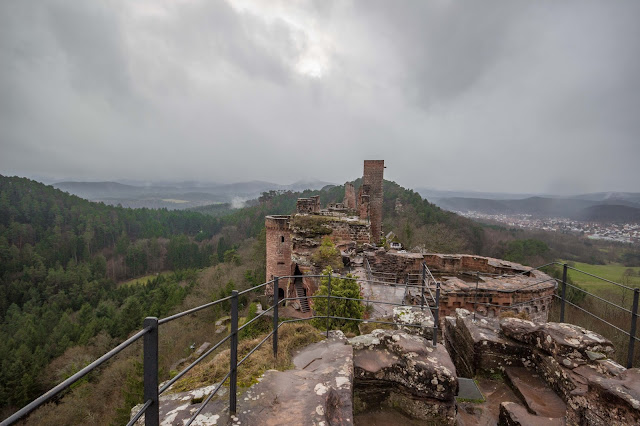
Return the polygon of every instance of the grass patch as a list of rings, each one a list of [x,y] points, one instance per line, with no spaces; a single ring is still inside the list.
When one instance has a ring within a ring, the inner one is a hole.
[[[170,272],[164,272],[156,274],[152,274],[122,282],[117,285],[120,287],[124,286],[137,285],[145,285],[150,281],[154,279],[159,276],[166,276],[170,274]]]
[[[282,371],[293,368],[292,357],[294,351],[319,341],[324,338],[316,328],[306,323],[289,323],[281,326],[278,333],[278,358],[274,360],[271,341],[267,341],[238,368],[238,386],[243,387],[248,387],[256,383],[256,379],[269,369],[274,369]],[[182,392],[210,385],[222,380],[229,370],[229,362],[230,350],[226,349],[216,354],[209,362],[204,362],[198,365],[183,378],[174,385],[170,393]],[[238,360],[240,360],[256,346],[266,335],[266,333],[250,340],[240,340],[238,347]]]
[[[374,322],[362,321],[358,326],[361,335],[370,334],[374,330],[378,329],[389,330],[394,330],[398,328],[394,325],[390,324],[385,324]],[[391,318],[381,318],[380,321],[386,321],[391,322],[394,320]]]
[[[640,287],[640,268],[636,267],[635,268],[627,267],[621,264],[596,265],[579,262],[568,263],[573,267],[594,275],[631,287]],[[568,275],[573,281],[581,286],[586,290],[601,296],[613,294],[619,294],[621,290],[614,285],[574,270],[568,268]],[[625,276],[625,272],[629,269],[633,271],[632,275]]]
[[[327,225],[332,219],[326,216],[310,215],[294,215],[290,221],[291,228],[297,230],[295,231],[307,237],[313,237],[321,235],[327,235],[332,233],[332,229]]]

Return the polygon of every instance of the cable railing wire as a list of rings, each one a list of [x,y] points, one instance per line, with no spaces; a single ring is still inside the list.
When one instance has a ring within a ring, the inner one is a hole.
[[[145,354],[149,344],[155,345],[157,352],[157,326],[227,301],[232,301],[232,310],[237,308],[237,296],[253,292],[269,285],[274,284],[274,304],[241,326],[237,328],[237,312],[232,314],[236,319],[231,332],[170,380],[157,388],[156,396],[146,400],[145,404],[132,418],[129,424],[133,424],[152,408],[157,414],[157,397],[164,392],[228,340],[232,341],[232,353],[237,351],[238,333],[272,311],[274,315],[274,328],[234,366],[230,366],[230,370],[190,419],[187,424],[192,424],[206,405],[228,379],[236,377],[234,371],[239,367],[268,340],[272,338],[274,342],[274,356],[277,356],[277,331],[284,324],[321,318],[374,323],[402,326],[426,327],[422,324],[410,324],[372,319],[353,318],[331,315],[331,303],[328,304],[326,315],[313,315],[306,318],[278,320],[278,307],[290,300],[324,298],[331,300],[355,301],[363,303],[403,307],[409,289],[418,288],[423,290],[420,301],[425,302],[433,318],[434,346],[437,342],[440,292],[446,293],[427,266],[423,262],[424,274],[422,280],[417,273],[406,273],[404,283],[384,281],[377,279],[376,275],[394,276],[398,280],[398,273],[374,273],[366,256],[364,262],[366,278],[347,275],[297,275],[279,277],[239,292],[234,290],[232,295],[183,311],[162,319],[147,318],[144,324],[150,324],[95,361],[15,413],[0,423],[0,426],[10,425],[23,418],[41,405],[47,402],[81,378],[141,338],[145,336]],[[506,290],[478,286],[477,291],[495,291],[503,293],[518,293],[552,280],[562,285],[562,296],[553,294],[506,305],[499,305],[488,303],[473,303],[479,305],[508,309],[555,297],[568,304],[612,327],[630,337],[628,365],[631,361],[634,341],[640,341],[635,335],[638,305],[638,290],[558,262],[552,262],[514,275],[500,274],[483,274],[487,276],[511,277],[527,273],[555,264],[563,265],[564,269],[563,281],[553,278],[541,280],[516,289]],[[278,280],[296,278],[326,278],[347,279],[362,283],[405,286],[405,295],[401,303],[386,301],[328,295],[316,295],[284,298],[278,297]],[[634,290],[634,307],[630,310],[567,282],[566,269],[571,269],[625,289]],[[632,321],[630,333],[566,299],[565,292],[567,286],[578,290],[608,304],[632,315]],[[148,367],[145,355],[145,380],[158,374],[157,360]],[[235,394],[230,396],[231,406],[235,413]],[[562,309],[561,316],[562,322],[565,313]],[[147,385],[145,384],[145,395],[147,395]],[[429,302],[424,291],[428,292]],[[147,372],[147,368],[156,370]],[[432,289],[437,290],[434,296]],[[233,390],[237,385],[232,383]]]

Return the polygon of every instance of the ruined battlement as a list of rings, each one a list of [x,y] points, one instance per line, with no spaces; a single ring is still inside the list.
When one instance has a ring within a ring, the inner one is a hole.
[[[546,321],[557,285],[554,279],[540,271],[528,268],[516,263],[488,257],[469,255],[424,254],[408,252],[387,251],[380,249],[364,252],[374,273],[382,274],[384,279],[401,285],[407,279],[414,283],[420,282],[421,265],[423,261],[441,284],[440,310],[442,315],[449,315],[458,308],[468,309],[489,317],[497,317],[502,310],[525,312],[530,318],[540,321]],[[420,292],[413,289],[407,293],[413,303],[419,304]]]

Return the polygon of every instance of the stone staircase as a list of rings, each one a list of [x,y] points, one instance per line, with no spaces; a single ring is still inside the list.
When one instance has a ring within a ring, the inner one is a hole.
[[[301,312],[305,313],[310,311],[309,301],[306,297],[305,291],[303,285],[299,282],[295,282],[294,287],[296,292],[296,296],[299,303]]]

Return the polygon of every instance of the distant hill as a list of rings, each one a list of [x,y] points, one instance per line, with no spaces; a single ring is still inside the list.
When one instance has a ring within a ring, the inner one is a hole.
[[[636,220],[634,211],[640,209],[640,205],[624,199],[604,198],[600,200],[591,200],[580,198],[559,198],[531,197],[523,199],[499,200],[472,198],[455,197],[438,199],[434,203],[446,210],[463,212],[468,211],[474,211],[487,214],[529,214],[535,217],[557,217],[574,218],[581,220],[603,221],[607,222]]]
[[[262,181],[254,181],[225,184],[210,184],[206,185],[190,182],[172,184],[148,185],[133,185],[114,182],[61,182],[53,184],[55,188],[91,201],[100,201],[110,205],[119,205],[132,208],[166,208],[171,210],[192,208],[222,203],[231,203],[238,204],[250,199],[256,199],[264,192],[272,190],[291,191],[316,190],[332,184],[316,180],[297,181],[290,185],[283,185]]]
[[[628,203],[638,204],[640,208],[640,193],[620,192],[600,192],[598,193],[594,193],[577,195],[569,198],[586,200],[606,202],[612,204],[628,205]]]
[[[433,201],[445,198],[470,198],[496,200],[507,200],[522,199],[536,196],[540,196],[540,194],[525,193],[510,193],[488,192],[466,191],[442,190],[421,187],[415,189],[422,197]]]
[[[622,205],[606,205],[602,204],[589,207],[581,211],[574,216],[575,219],[583,221],[592,222],[627,223],[640,223],[640,208],[631,207]]]

